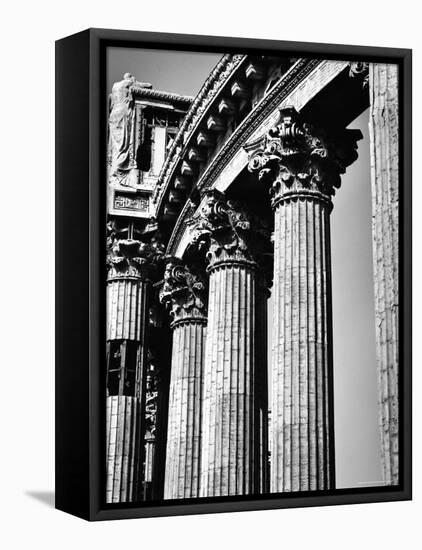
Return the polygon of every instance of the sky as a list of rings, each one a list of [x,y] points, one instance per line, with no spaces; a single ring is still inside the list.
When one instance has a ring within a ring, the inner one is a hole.
[[[194,52],[185,52],[162,50],[142,50],[134,48],[108,48],[107,77],[107,88],[109,93],[113,83],[122,79],[124,73],[128,72],[133,74],[138,81],[151,83],[155,89],[187,95],[195,96],[208,76],[223,54],[213,54]]]
[[[347,171],[342,180],[342,185],[333,200],[334,206],[331,216],[333,307],[335,447],[336,451],[336,487],[363,487],[367,485],[380,485],[382,478],[378,421],[378,409],[377,376],[375,354],[375,329],[371,227],[371,205],[368,118],[368,109],[348,127],[361,130],[364,136],[358,145],[359,158]],[[222,54],[218,54],[123,48],[109,48],[107,64],[107,87],[109,93],[112,83],[122,79],[123,73],[130,72],[140,81],[152,83],[155,89],[195,96]]]

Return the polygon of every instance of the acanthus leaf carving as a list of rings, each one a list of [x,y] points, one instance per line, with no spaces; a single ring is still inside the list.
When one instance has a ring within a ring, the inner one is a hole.
[[[339,188],[341,183],[341,176],[349,165],[357,158],[357,141],[363,137],[360,131],[347,129],[333,130],[330,134],[303,121],[298,112],[292,107],[280,109],[280,116],[277,125],[270,130],[267,135],[245,146],[249,158],[248,169],[252,172],[257,172],[260,180],[269,181],[273,207],[282,199],[304,196],[314,196],[331,203],[331,196],[335,194],[335,189]]]
[[[120,231],[112,221],[107,224],[107,249],[106,262],[108,270],[108,280],[125,277],[134,277],[144,279],[148,279],[152,271],[164,256],[164,246],[156,236],[152,236],[148,242],[143,242],[142,240],[131,237],[125,229]]]
[[[258,252],[263,249],[263,242],[269,240],[269,232],[262,220],[250,215],[244,205],[237,201],[226,200],[223,194],[214,190],[205,192],[202,205],[198,213],[190,220],[191,230],[191,246],[199,249],[206,248],[206,254],[210,268],[225,262],[243,262],[255,266]]]
[[[203,277],[198,270],[190,269],[179,260],[171,257],[167,262],[164,274],[164,282],[159,294],[160,301],[166,306],[174,322],[187,319],[206,320],[206,308],[205,301],[206,285]]]

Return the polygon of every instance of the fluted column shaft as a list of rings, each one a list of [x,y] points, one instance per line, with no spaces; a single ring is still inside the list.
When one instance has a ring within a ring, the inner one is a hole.
[[[164,499],[190,498],[199,496],[200,476],[200,453],[202,409],[203,371],[205,340],[207,318],[204,297],[206,288],[201,273],[193,272],[179,260],[173,259],[167,264],[164,279],[164,284],[160,293],[160,299],[170,311],[173,321],[171,325],[173,332],[168,418],[165,476]]]
[[[142,465],[142,443],[143,389],[147,350],[145,344],[148,285],[145,281],[133,278],[112,280],[108,282],[107,310],[108,374],[107,419],[107,469],[106,498],[107,502],[131,502],[138,500],[141,487]]]
[[[202,467],[202,496],[213,496],[255,493],[259,491],[259,477],[255,474],[258,470],[259,426],[255,421],[254,399],[255,367],[255,266],[231,263],[213,268],[210,274],[209,314],[205,368],[203,446]]]
[[[180,322],[173,327],[173,341],[170,388],[165,480],[164,499],[199,497],[200,438],[201,434],[201,410],[203,375],[203,367],[206,326],[206,319],[194,319]]]
[[[337,128],[329,133],[306,122],[294,108],[281,109],[278,124],[264,137],[247,145],[250,171],[259,173],[259,178],[269,183],[272,207],[274,211],[274,258],[272,370],[272,394],[271,491],[279,492],[321,490],[335,487],[332,369],[332,330],[330,224],[331,198],[341,183],[340,176],[357,157],[356,142],[362,137],[359,131]]]
[[[278,204],[275,211],[274,254],[274,313],[272,363],[272,408],[273,438],[271,446],[272,464],[272,492],[326,489],[333,485],[332,471],[334,463],[334,449],[332,417],[332,346],[330,236],[330,205],[322,201],[297,198]]]
[[[399,144],[398,131],[398,65],[377,64],[369,65],[370,113],[369,123],[371,147],[372,218],[374,278],[377,358],[379,382],[379,399],[383,470],[385,483],[389,485],[399,484],[399,440],[398,383],[398,323],[399,319],[398,268],[399,255],[398,246],[398,210],[399,206],[398,173]]]
[[[208,246],[207,250],[209,281],[208,318],[204,372],[202,441],[201,446],[201,496],[215,496],[257,494],[265,490],[268,454],[267,445],[267,419],[266,353],[262,353],[266,345],[266,295],[262,291],[261,274],[258,270],[257,253],[265,250],[268,235],[257,219],[252,219],[242,204],[226,200],[224,196],[215,192],[209,192],[205,198],[197,222],[194,240],[203,238]],[[256,304],[261,298],[265,303]]]

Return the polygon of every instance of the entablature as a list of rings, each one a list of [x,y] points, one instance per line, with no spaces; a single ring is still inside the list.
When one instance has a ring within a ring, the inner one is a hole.
[[[349,61],[326,61],[306,59],[299,59],[277,80],[238,126],[227,138],[220,148],[204,167],[201,174],[196,177],[194,185],[198,197],[202,196],[204,192],[210,189],[215,189],[221,192],[225,192],[242,171],[246,169],[248,163],[247,144],[254,141],[267,133],[276,122],[279,115],[279,108],[288,105],[293,106],[299,111],[309,105],[315,97],[343,72],[348,71]],[[182,257],[189,242],[189,228],[186,223],[202,205],[191,199],[185,190],[186,201],[179,203],[179,208],[172,212],[176,219],[167,247],[167,253]]]
[[[211,161],[218,153],[230,136],[256,106],[264,95],[270,92],[274,82],[274,75],[285,73],[294,61],[290,58],[278,58],[267,56],[226,55],[222,58],[202,88],[187,114],[163,167],[153,199],[156,209],[156,216],[160,217],[172,210],[166,209],[169,194],[180,175],[189,181],[185,192],[186,198],[196,186],[196,182]],[[172,220],[166,215],[167,222]],[[175,218],[179,214],[175,210]]]

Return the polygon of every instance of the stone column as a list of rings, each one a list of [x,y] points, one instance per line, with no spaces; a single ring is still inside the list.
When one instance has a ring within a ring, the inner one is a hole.
[[[164,499],[190,498],[199,496],[199,484],[200,448],[202,409],[203,367],[206,327],[207,320],[203,294],[205,286],[200,276],[175,260],[171,260],[167,265],[162,289],[160,293],[160,300],[167,305],[172,317],[173,340],[169,400],[167,442],[164,493]]]
[[[329,489],[335,487],[333,401],[330,227],[331,198],[335,188],[340,186],[340,175],[356,157],[356,142],[361,136],[360,132],[345,130],[338,132],[330,138],[304,123],[293,108],[281,110],[278,124],[265,139],[248,147],[251,157],[249,166],[252,171],[258,170],[261,179],[269,180],[274,216],[274,254],[272,383],[271,491],[276,492],[300,491]]]
[[[399,320],[398,265],[399,259],[398,240],[399,194],[398,185],[399,131],[398,108],[398,65],[377,64],[369,64],[370,116],[369,120],[371,156],[373,257],[374,274],[377,358],[379,379],[380,421],[384,480],[387,485],[395,485],[399,483],[398,382],[398,365],[399,335],[398,324]]]
[[[267,458],[266,435],[260,432],[267,424],[259,419],[267,416],[266,397],[267,388],[262,385],[266,365],[265,355],[257,358],[257,352],[264,344],[258,342],[259,337],[266,338],[257,327],[264,319],[258,319],[258,313],[263,314],[263,307],[257,307],[257,270],[256,253],[263,245],[258,232],[239,205],[224,201],[220,195],[208,194],[196,227],[198,239],[206,241],[208,246],[209,295],[204,384],[204,398],[201,455],[201,496],[256,494],[262,490],[262,467]]]
[[[146,344],[146,333],[149,289],[148,268],[151,252],[150,248],[139,241],[131,239],[118,239],[111,235],[108,242],[107,321],[107,405],[106,426],[107,434],[106,499],[107,503],[124,502],[132,502],[139,499],[142,486],[144,403],[145,374],[147,349]]]

